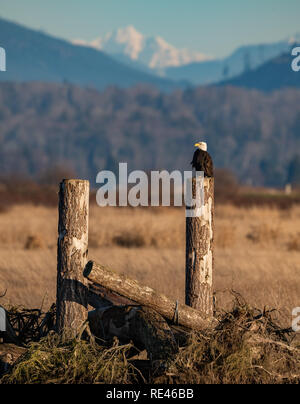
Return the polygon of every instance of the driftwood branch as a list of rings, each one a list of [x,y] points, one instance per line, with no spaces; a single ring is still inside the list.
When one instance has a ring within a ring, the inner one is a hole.
[[[141,286],[138,282],[123,275],[120,275],[100,265],[90,261],[87,265],[84,271],[84,276],[94,285],[100,285],[108,290],[133,301],[139,304],[150,308],[155,311],[168,320],[173,321],[182,326],[197,330],[209,328],[215,324],[212,318],[205,318],[198,311],[187,306],[186,305],[178,304],[165,296],[156,292],[152,289],[145,286]]]
[[[149,308],[138,306],[115,306],[107,308],[100,309],[89,312],[89,324],[91,332],[97,337],[103,339],[108,339],[116,336],[123,341],[133,341],[138,348],[146,349],[150,360],[153,361],[169,361],[179,351],[173,334],[167,323],[160,314]]]

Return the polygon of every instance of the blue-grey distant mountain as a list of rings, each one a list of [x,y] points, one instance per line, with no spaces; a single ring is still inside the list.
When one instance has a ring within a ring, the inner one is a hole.
[[[283,54],[264,64],[256,69],[247,72],[233,79],[219,83],[222,85],[229,85],[265,91],[270,91],[283,88],[300,88],[300,72],[294,72],[291,66],[293,58],[290,54]]]
[[[79,85],[93,87],[100,90],[112,85],[127,87],[141,83],[153,85],[162,90],[171,90],[181,85],[168,80],[163,79],[123,64],[102,52],[98,50],[87,47],[74,45],[66,41],[52,37],[44,33],[27,28],[0,18],[0,46],[6,50],[7,60],[7,71],[0,73],[0,81],[28,81],[61,82],[65,81]]]
[[[165,77],[174,80],[186,80],[197,85],[203,85],[220,82],[220,81],[230,79],[245,72],[256,68],[264,64],[268,61],[284,53],[288,53],[294,43],[300,41],[300,36],[298,33],[294,38],[276,43],[244,46],[239,48],[227,58],[197,63],[193,63],[178,67],[168,68],[165,73]]]

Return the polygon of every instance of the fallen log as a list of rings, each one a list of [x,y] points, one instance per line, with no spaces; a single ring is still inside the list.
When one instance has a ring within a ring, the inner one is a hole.
[[[89,322],[89,326],[92,334],[101,339],[107,340],[116,336],[123,342],[133,341],[136,347],[147,350],[148,357],[152,362],[161,361],[169,362],[178,351],[178,347],[172,331],[162,316],[155,311],[147,307],[137,306],[114,306],[109,308],[99,309],[89,312],[88,318]]]
[[[130,303],[123,301],[129,301],[129,299],[124,298],[106,290],[104,288],[100,288],[91,286],[89,290],[88,301],[89,305],[95,309],[105,309],[110,307],[127,305],[136,306],[132,300]],[[180,347],[186,345],[187,339],[190,334],[190,330],[188,328],[176,325],[171,323],[171,321],[168,321],[168,325],[169,325],[177,343]]]
[[[88,304],[95,309],[101,309],[110,307],[115,306],[134,305],[134,302],[130,301],[130,300],[111,292],[104,288],[97,285],[90,285],[88,293]]]
[[[111,307],[113,306],[112,302],[109,301],[103,298],[102,297],[102,296],[97,294],[90,290],[89,289],[88,298],[88,305],[94,308],[95,309],[101,309]]]
[[[175,322],[179,325],[192,329],[197,330],[209,328],[215,325],[214,319],[205,317],[202,313],[185,305],[180,304],[171,300],[165,296],[156,292],[152,289],[148,287],[140,285],[137,281],[118,274],[94,262],[90,261],[86,266],[84,272],[84,277],[88,279],[93,285],[98,285],[111,291],[127,298],[141,305],[149,307],[167,319]]]
[[[99,308],[106,306],[111,306],[116,305],[114,306],[125,305],[134,305],[133,301],[129,299],[119,295],[99,285],[91,284],[89,287],[89,303],[92,307]],[[92,305],[96,303],[97,305],[101,304],[101,307],[94,307],[96,306]],[[98,297],[98,301],[96,301],[96,296]]]

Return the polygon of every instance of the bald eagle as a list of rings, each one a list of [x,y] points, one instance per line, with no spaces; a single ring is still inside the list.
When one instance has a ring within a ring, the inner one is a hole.
[[[191,161],[192,166],[196,171],[200,171],[204,172],[204,177],[213,177],[213,163],[212,159],[210,155],[207,151],[207,144],[204,142],[200,142],[195,144],[195,147],[197,147],[197,149],[194,154],[193,159],[192,163]]]

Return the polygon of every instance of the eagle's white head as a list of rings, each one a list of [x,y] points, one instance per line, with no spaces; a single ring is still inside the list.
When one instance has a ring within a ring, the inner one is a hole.
[[[199,142],[195,144],[195,147],[199,148],[200,150],[207,151],[207,143],[205,142]]]

